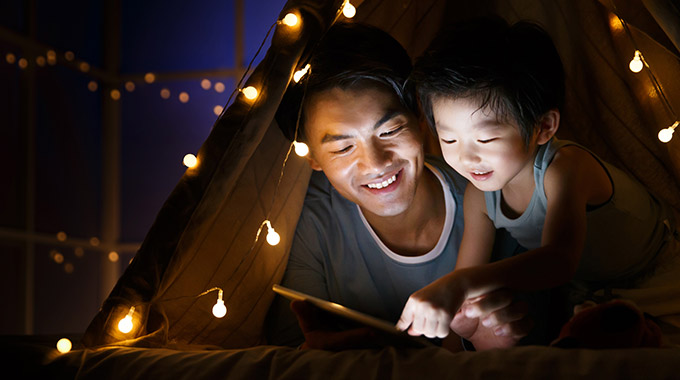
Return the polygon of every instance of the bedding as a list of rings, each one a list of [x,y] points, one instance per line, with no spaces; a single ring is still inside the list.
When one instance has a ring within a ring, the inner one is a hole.
[[[403,379],[426,378],[449,379],[562,379],[588,378],[607,379],[676,379],[680,373],[680,350],[676,348],[653,348],[592,350],[530,346],[499,350],[453,353],[438,347],[421,348],[393,348],[350,350],[335,352],[316,350],[299,350],[287,347],[259,346],[243,349],[219,350],[122,347],[106,347],[95,349],[77,349],[65,354],[59,354],[54,347],[57,337],[29,342],[24,339],[0,339],[7,369],[19,367],[20,378],[83,379],[161,379],[165,378],[194,380],[213,379],[315,379],[324,380],[347,379]]]

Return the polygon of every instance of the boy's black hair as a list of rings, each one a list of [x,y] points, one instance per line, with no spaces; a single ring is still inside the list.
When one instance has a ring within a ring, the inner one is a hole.
[[[376,84],[393,91],[403,105],[413,112],[417,109],[412,95],[403,88],[412,68],[412,62],[404,48],[389,34],[375,27],[358,23],[337,23],[330,28],[313,50],[310,59],[311,70],[299,83],[291,82],[276,113],[276,119],[284,134],[291,141],[294,137],[299,108],[304,99],[308,99],[314,94],[336,87],[343,89],[363,88],[367,85]],[[304,111],[300,115],[297,141],[305,141],[304,130]]]
[[[505,20],[498,18],[483,18],[463,22],[441,32],[422,56],[416,61],[414,69],[409,79],[409,85],[415,87],[425,118],[436,136],[432,107],[433,97],[469,98],[478,102],[480,109],[487,107],[503,122],[515,121],[519,126],[521,135],[528,142],[540,118],[550,109],[562,109],[565,89],[563,65],[551,38],[544,29],[534,23],[521,21],[510,26]]]

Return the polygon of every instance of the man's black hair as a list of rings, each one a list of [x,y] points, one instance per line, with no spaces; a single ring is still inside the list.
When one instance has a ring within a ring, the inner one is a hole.
[[[415,101],[403,87],[412,69],[411,60],[404,48],[391,36],[384,31],[375,27],[358,23],[337,23],[331,27],[313,49],[310,60],[311,71],[298,83],[291,82],[277,111],[276,119],[287,138],[294,139],[299,107],[304,99],[308,99],[315,94],[333,88],[349,89],[362,88],[367,85],[376,84],[393,91],[403,105],[415,113]],[[304,141],[304,112],[301,112],[297,140]]]
[[[433,98],[442,97],[474,99],[482,110],[486,108],[494,112],[500,121],[517,123],[524,140],[527,144],[539,120],[549,109],[562,109],[565,89],[563,64],[550,36],[537,24],[521,21],[510,26],[505,20],[498,18],[486,18],[465,21],[441,32],[422,56],[416,61],[414,69],[409,79],[409,84],[415,87],[425,118],[436,136],[432,107]]]

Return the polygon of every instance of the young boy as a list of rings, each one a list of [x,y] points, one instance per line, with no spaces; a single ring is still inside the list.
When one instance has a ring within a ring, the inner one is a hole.
[[[623,172],[604,162],[583,147],[554,137],[560,122],[560,110],[564,96],[564,72],[559,56],[549,36],[538,26],[523,21],[510,26],[503,20],[486,20],[461,25],[441,37],[416,64],[412,77],[425,114],[439,141],[445,159],[455,170],[469,180],[464,197],[465,228],[455,270],[412,295],[404,307],[398,327],[414,335],[447,336],[450,323],[463,302],[503,287],[518,290],[547,289],[570,283],[570,300],[578,304],[600,288],[634,287],[654,270],[661,252],[668,251],[671,233],[669,209]],[[529,251],[501,261],[488,263],[496,228],[505,228]]]

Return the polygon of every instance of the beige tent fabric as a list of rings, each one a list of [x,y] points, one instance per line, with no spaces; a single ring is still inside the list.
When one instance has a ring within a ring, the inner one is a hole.
[[[84,345],[121,344],[143,346],[165,346],[208,345],[228,348],[245,347],[262,343],[262,323],[273,294],[270,289],[282,276],[310,171],[303,159],[291,155],[276,193],[280,170],[289,146],[272,119],[289,79],[338,14],[342,1],[290,0],[280,15],[294,9],[302,12],[302,32],[293,38],[278,32],[266,57],[249,78],[248,83],[265,84],[257,101],[251,105],[240,98],[221,116],[199,154],[199,169],[187,172],[160,212],[135,260],[118,283],[85,334]],[[476,15],[497,14],[511,21],[526,19],[541,23],[553,38],[566,67],[567,95],[562,125],[557,136],[578,141],[608,161],[631,173],[662,198],[680,210],[680,134],[667,145],[656,139],[659,130],[672,124],[680,111],[680,64],[678,60],[677,36],[667,37],[665,30],[674,29],[659,25],[643,4],[664,5],[664,1],[599,0],[355,0],[358,21],[373,24],[393,34],[414,58],[422,53],[440,26]],[[635,75],[627,69],[636,47],[641,50],[673,111],[669,110],[655,90],[647,70]],[[263,236],[253,245],[258,228],[267,214],[283,240],[276,248],[263,244]],[[197,299],[196,295],[213,287],[223,288],[228,315],[216,320],[209,312],[216,299],[216,291]],[[127,336],[117,332],[114,325],[135,304],[140,327]],[[634,41],[628,36],[613,12],[626,20]],[[437,146],[430,141],[427,148],[436,152]]]

